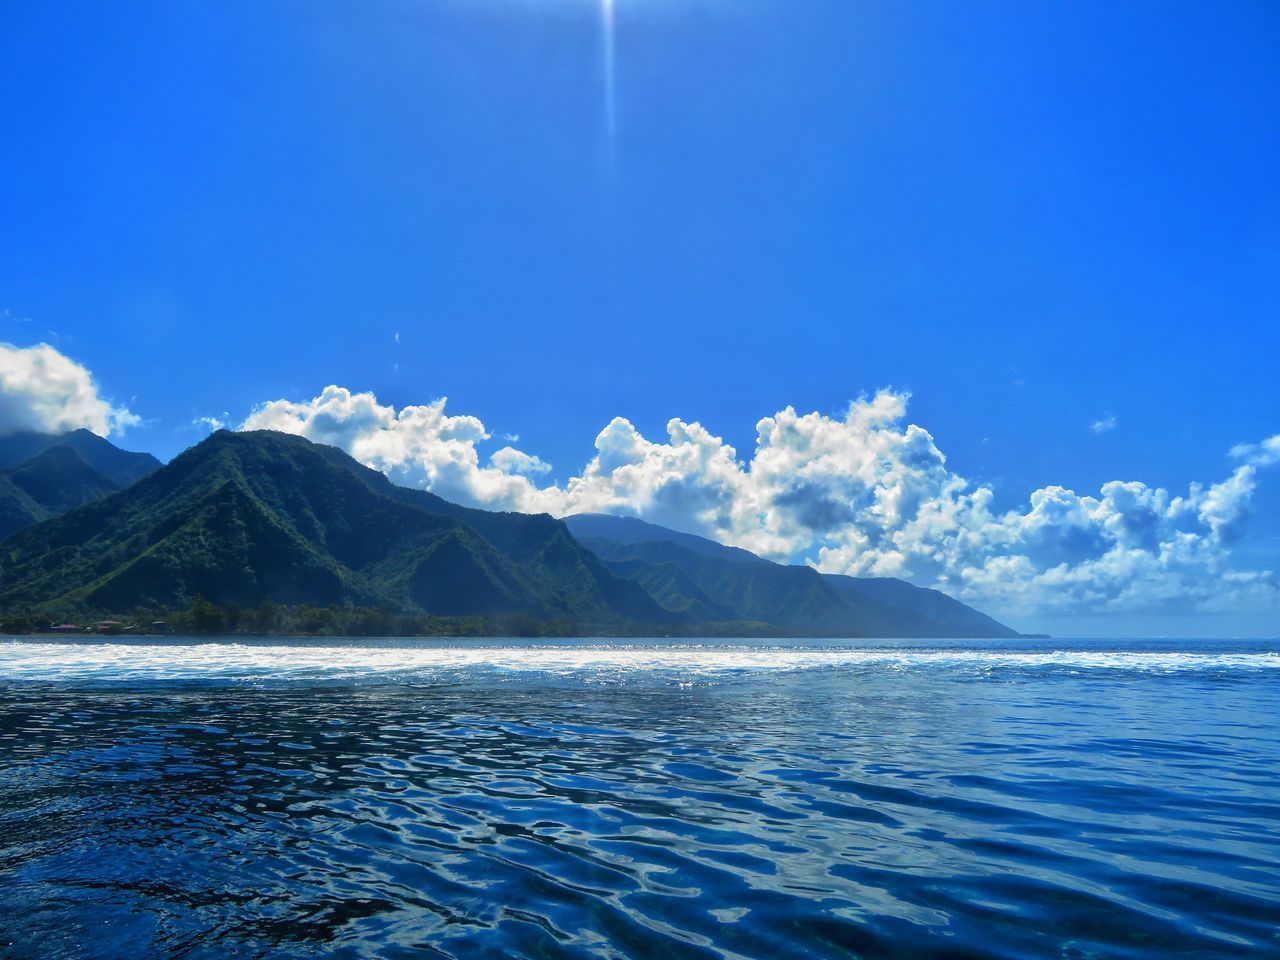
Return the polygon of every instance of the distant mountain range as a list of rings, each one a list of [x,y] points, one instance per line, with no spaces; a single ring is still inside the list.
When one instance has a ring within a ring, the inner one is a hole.
[[[632,519],[590,514],[567,518],[474,510],[396,484],[336,449],[274,432],[217,432],[164,467],[148,455],[127,453],[85,430],[58,437],[29,434],[0,439],[0,536],[10,534],[0,545],[0,613],[90,615],[186,608],[198,595],[215,604],[368,607],[445,617],[519,615],[606,631],[824,636],[1001,637],[1015,632],[943,594],[895,580],[840,577],[767,561],[748,552]]]
[[[799,635],[905,637],[1012,637],[1018,634],[991,618],[938,591],[919,587],[895,578],[857,578],[819,573],[810,567],[777,564],[743,550],[633,519],[587,513],[564,520],[579,541],[603,560],[611,572],[640,584],[668,610],[688,615],[699,621],[736,620],[764,623]]]

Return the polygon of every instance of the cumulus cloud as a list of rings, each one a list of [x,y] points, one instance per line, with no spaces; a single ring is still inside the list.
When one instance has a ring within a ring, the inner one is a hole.
[[[104,437],[141,423],[141,419],[123,407],[115,405],[103,398],[89,370],[43,342],[27,349],[0,342],[0,436],[25,431],[59,433],[84,427]]]
[[[508,474],[528,475],[549,473],[552,467],[537,457],[507,446],[500,449],[491,456],[490,461],[494,468]]]
[[[512,448],[497,452],[484,466],[476,445],[490,438],[481,420],[470,416],[451,416],[445,413],[446,399],[400,409],[379,403],[372,393],[357,393],[332,385],[309,402],[273,401],[256,408],[240,429],[269,429],[305,436],[318,442],[340,447],[360,461],[383,472],[397,482],[426,489],[460,503],[504,509],[549,509],[551,504],[532,506],[531,497],[538,491],[525,474],[537,473],[541,461]]]
[[[650,440],[625,418],[615,418],[596,436],[594,457],[564,484],[546,482],[547,463],[508,444],[484,460],[478,447],[491,436],[478,418],[446,414],[446,400],[396,410],[372,396],[332,385],[309,402],[273,401],[256,409],[242,428],[282,430],[341,447],[396,480],[474,506],[556,514],[599,512],[629,515],[733,544],[779,560],[809,563],[824,572],[902,577],[1007,611],[1209,609],[1280,601],[1280,587],[1273,573],[1234,570],[1229,547],[1246,517],[1260,467],[1278,460],[1276,438],[1233,451],[1242,462],[1225,480],[1177,494],[1136,481],[1111,481],[1089,495],[1054,485],[1037,490],[1017,509],[997,510],[994,490],[954,473],[926,428],[906,422],[908,395],[886,390],[853,402],[839,417],[786,409],[757,422],[754,449],[747,458],[698,423],[670,420],[663,438]]]
[[[1118,418],[1109,414],[1093,422],[1090,426],[1090,430],[1095,434],[1100,434],[1112,431],[1118,426]]]

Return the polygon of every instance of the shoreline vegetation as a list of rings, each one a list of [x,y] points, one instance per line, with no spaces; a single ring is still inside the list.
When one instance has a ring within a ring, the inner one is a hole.
[[[671,636],[695,638],[762,638],[794,636],[795,631],[783,631],[768,623],[745,621],[690,625],[675,630],[671,624],[597,623],[543,619],[521,611],[483,616],[445,617],[375,608],[291,607],[268,601],[248,610],[233,604],[215,605],[200,596],[185,610],[136,610],[127,615],[53,617],[43,614],[0,615],[0,634],[15,636],[101,636],[150,637],[176,636],[453,638],[542,637],[640,637]]]
[[[248,610],[232,604],[216,606],[199,597],[188,609],[176,611],[138,610],[130,616],[104,617],[84,622],[83,617],[53,618],[42,615],[0,616],[0,636],[160,638],[174,636],[242,637],[431,639],[468,638],[632,638],[745,639],[870,639],[849,634],[800,632],[757,621],[733,621],[688,625],[674,630],[671,624],[595,623],[541,619],[523,612],[478,617],[442,617],[370,608],[287,607],[269,601]],[[1049,639],[1049,634],[1018,634],[1017,639]]]

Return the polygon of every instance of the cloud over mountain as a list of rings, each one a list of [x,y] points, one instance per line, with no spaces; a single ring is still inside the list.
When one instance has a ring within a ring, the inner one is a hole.
[[[26,348],[0,343],[0,436],[25,431],[59,433],[84,427],[103,437],[139,423],[139,418],[123,407],[116,406],[103,398],[89,370],[45,343]]]
[[[332,385],[309,402],[273,401],[254,410],[243,429],[276,429],[335,445],[397,480],[469,505],[557,514],[600,512],[631,515],[733,544],[779,560],[802,560],[825,572],[902,577],[1013,611],[1212,609],[1280,601],[1280,587],[1273,573],[1232,569],[1229,546],[1248,510],[1260,467],[1278,460],[1276,438],[1232,451],[1243,463],[1216,484],[1193,484],[1181,495],[1136,481],[1110,481],[1095,494],[1083,495],[1056,485],[1032,491],[1023,507],[1002,511],[994,508],[994,490],[954,473],[926,428],[906,422],[907,394],[885,391],[853,402],[839,418],[785,409],[758,422],[755,449],[748,459],[699,424],[672,419],[662,440],[648,440],[627,419],[615,418],[597,435],[593,459],[565,484],[538,483],[548,465],[508,445],[485,460],[477,446],[491,437],[478,418],[446,414],[446,399],[396,410],[372,396]]]

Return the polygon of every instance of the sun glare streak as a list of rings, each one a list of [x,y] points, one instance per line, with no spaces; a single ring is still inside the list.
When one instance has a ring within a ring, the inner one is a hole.
[[[604,97],[604,129],[606,156],[610,166],[613,164],[616,141],[615,55],[615,23],[614,8],[615,0],[600,0],[601,4],[603,93]]]

